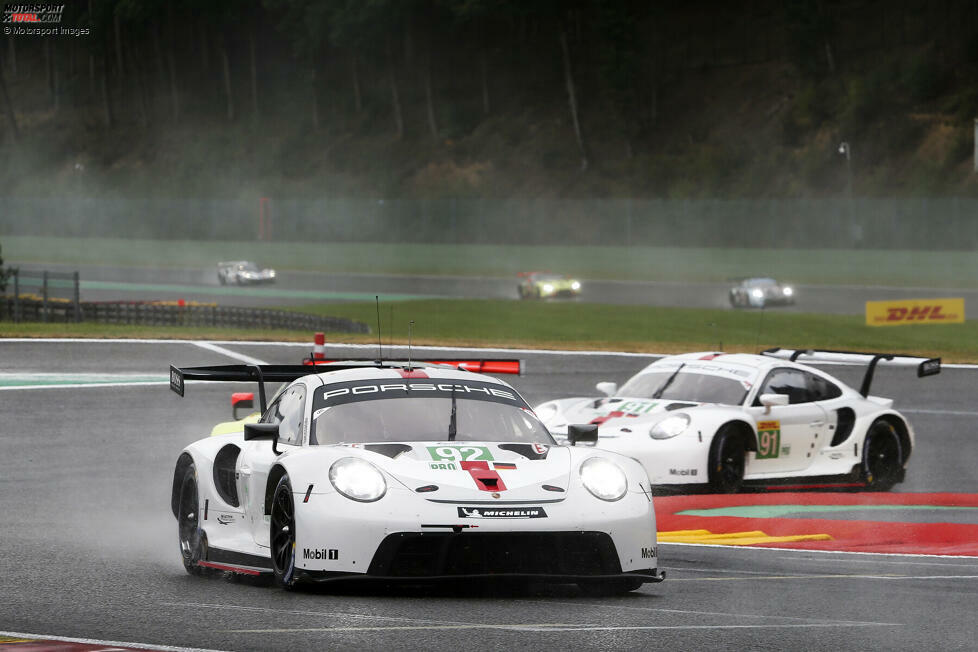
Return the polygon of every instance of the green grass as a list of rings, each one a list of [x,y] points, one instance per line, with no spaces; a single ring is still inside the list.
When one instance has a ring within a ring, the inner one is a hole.
[[[755,351],[773,346],[878,351],[943,357],[948,362],[978,362],[978,322],[942,325],[918,325],[894,327],[867,327],[862,317],[750,311],[663,308],[572,303],[525,302],[493,300],[416,300],[381,305],[381,329],[384,342],[407,343],[408,322],[412,320],[414,344],[551,349],[586,349],[647,352],[675,352],[700,350]],[[244,339],[311,342],[311,333],[304,331],[126,326],[91,324],[15,324],[0,321],[0,337],[104,337],[182,339]],[[376,342],[376,307],[371,303],[340,303],[305,306],[303,312],[353,318],[372,325],[371,335],[327,334],[328,342]]]
[[[218,260],[249,259],[278,269],[344,273],[513,277],[520,271],[547,269],[590,279],[606,279],[703,282],[758,275],[771,276],[795,283],[842,285],[863,284],[915,287],[978,288],[978,256],[968,251],[938,252],[859,250],[735,249],[714,248],[526,246],[350,243],[164,241],[92,238],[83,239],[4,236],[0,242],[7,265],[26,263],[118,265],[140,267],[213,268]]]
[[[394,340],[406,342],[408,321],[414,320],[413,338],[416,343],[461,344],[545,348],[583,348],[634,351],[675,351],[713,349],[754,351],[771,346],[883,351],[940,355],[957,360],[978,360],[978,321],[960,324],[887,327],[867,327],[862,316],[823,315],[771,312],[668,308],[637,306],[608,306],[599,304],[486,300],[420,300],[381,305],[381,324],[385,342],[390,338],[392,321]],[[374,326],[377,322],[375,306],[363,302],[309,306],[307,311],[356,319]]]

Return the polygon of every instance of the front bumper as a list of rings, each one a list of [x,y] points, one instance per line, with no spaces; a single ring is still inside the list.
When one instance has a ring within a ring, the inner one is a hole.
[[[363,580],[409,582],[413,581],[434,582],[463,580],[528,580],[552,583],[637,579],[647,582],[662,582],[665,576],[654,567],[623,572],[611,536],[601,532],[574,532],[476,533],[464,532],[403,532],[390,534],[381,542],[366,573],[353,573],[305,570],[296,577],[316,582]]]

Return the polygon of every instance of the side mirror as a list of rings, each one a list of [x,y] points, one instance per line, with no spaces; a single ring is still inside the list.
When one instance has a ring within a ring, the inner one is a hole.
[[[239,411],[240,409],[253,410],[254,406],[254,394],[251,392],[238,392],[231,395],[232,416],[236,420],[240,420]]]
[[[789,396],[784,394],[762,394],[760,397],[760,401],[762,405],[769,409],[774,406],[785,406],[789,404]]]
[[[577,425],[568,425],[567,436],[568,445],[575,446],[580,443],[595,445],[598,439],[598,424],[577,424]]]
[[[617,391],[618,387],[616,383],[612,382],[602,381],[604,382],[599,382],[594,386],[598,391],[604,394],[609,397],[613,396]]]
[[[279,424],[267,423],[248,423],[244,425],[244,440],[249,441],[267,439],[272,441],[272,449],[275,454],[279,454],[277,447],[277,443],[279,435]]]

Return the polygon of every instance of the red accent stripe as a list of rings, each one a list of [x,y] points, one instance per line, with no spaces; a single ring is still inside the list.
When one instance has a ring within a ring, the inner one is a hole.
[[[812,489],[845,488],[852,488],[865,487],[866,483],[856,482],[851,483],[833,483],[811,484],[785,485],[774,485],[763,487],[769,491],[786,491]]]
[[[261,574],[261,572],[256,570],[233,566],[232,565],[203,561],[199,561],[198,566],[211,568],[233,572],[248,575],[257,576]]]
[[[505,491],[506,487],[498,473],[494,470],[490,470],[487,461],[461,461],[460,466],[470,474],[475,482],[479,490],[492,492]]]
[[[508,374],[519,375],[521,371],[521,362],[517,360],[423,360],[427,363],[442,364],[460,368],[471,372],[493,374]],[[307,366],[312,366],[342,361],[338,360],[316,359],[311,360],[307,358],[302,363]]]
[[[402,378],[413,379],[426,379],[430,377],[422,370],[420,369],[413,369],[409,370],[405,369],[399,369],[398,371]]]
[[[724,354],[722,353],[713,353],[701,357],[699,360],[712,360]]]

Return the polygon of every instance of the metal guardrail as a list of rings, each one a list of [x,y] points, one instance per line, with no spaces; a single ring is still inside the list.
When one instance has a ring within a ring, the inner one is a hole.
[[[49,322],[54,311],[63,316],[70,314],[70,318],[58,319],[56,321],[81,321],[81,314],[79,272],[64,273],[44,271],[37,272],[12,269],[11,274],[13,293],[12,300],[13,304],[9,313],[13,321],[22,322],[26,303],[21,297],[20,289],[22,279],[33,279],[40,280],[41,302],[26,309],[34,315],[34,319],[29,319],[25,321],[36,321]],[[50,293],[53,287],[62,287],[66,285],[72,289],[72,297],[67,307],[64,304],[64,299],[53,301]],[[64,280],[71,283],[65,285]]]
[[[59,322],[88,321],[106,324],[205,327],[254,328],[354,333],[370,333],[367,324],[351,319],[280,310],[219,306],[212,304],[203,305],[147,302],[76,302],[20,296],[0,298],[0,319],[24,322]]]

